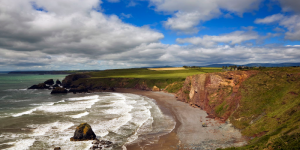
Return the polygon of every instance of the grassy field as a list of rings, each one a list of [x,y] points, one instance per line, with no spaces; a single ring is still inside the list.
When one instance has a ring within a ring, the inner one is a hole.
[[[92,72],[88,74],[93,78],[141,78],[146,79],[144,78],[151,79],[158,79],[177,78],[185,78],[192,75],[206,73],[215,72],[219,72],[223,70],[220,68],[211,68],[191,69],[181,69],[175,68],[175,70],[170,69],[166,70],[165,68],[154,68],[157,70],[150,70],[146,68],[141,68],[143,69],[124,69],[108,70],[97,72]]]

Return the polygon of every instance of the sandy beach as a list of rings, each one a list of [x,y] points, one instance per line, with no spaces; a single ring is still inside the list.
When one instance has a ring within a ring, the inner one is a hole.
[[[206,118],[208,113],[198,108],[193,108],[188,104],[183,102],[177,101],[175,96],[173,94],[161,92],[145,91],[130,89],[117,89],[116,92],[123,93],[130,93],[145,96],[154,99],[157,103],[162,112],[167,115],[172,116],[176,122],[175,129],[170,133],[160,137],[155,143],[149,143],[146,138],[136,143],[126,146],[128,150],[138,150],[142,149],[147,150],[170,150],[177,149],[214,149],[222,147],[240,146],[246,144],[246,139],[243,138],[240,132],[233,127],[228,123],[221,123],[213,119]],[[207,127],[202,127],[203,122],[207,124]]]

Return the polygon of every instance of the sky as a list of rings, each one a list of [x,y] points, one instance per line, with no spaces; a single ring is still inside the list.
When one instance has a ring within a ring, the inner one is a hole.
[[[251,63],[300,63],[300,0],[0,0],[0,71],[25,70],[96,70],[126,68],[161,66],[203,66],[211,64],[237,64],[241,65]]]

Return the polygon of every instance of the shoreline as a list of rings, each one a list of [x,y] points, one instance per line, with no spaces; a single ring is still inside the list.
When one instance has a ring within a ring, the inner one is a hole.
[[[214,149],[222,147],[242,146],[247,144],[247,139],[243,137],[240,132],[236,129],[229,123],[223,123],[220,121],[208,118],[205,118],[208,116],[206,112],[198,108],[195,108],[186,103],[177,100],[174,94],[170,93],[160,92],[147,91],[132,89],[116,89],[116,93],[130,93],[145,96],[155,100],[157,104],[161,110],[164,114],[173,117],[176,123],[175,128],[169,133],[160,137],[158,141],[154,143],[149,144],[145,139],[136,143],[126,145],[127,150],[142,150],[140,149],[153,150],[159,149],[168,150],[174,150],[194,148],[207,149]],[[202,123],[206,123],[208,127],[202,127]]]

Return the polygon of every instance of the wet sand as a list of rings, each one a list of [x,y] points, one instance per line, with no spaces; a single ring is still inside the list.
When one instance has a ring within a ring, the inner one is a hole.
[[[232,127],[231,124],[225,123],[221,123],[213,119],[205,118],[207,117],[207,113],[201,109],[192,107],[188,104],[183,102],[177,101],[175,96],[172,94],[161,92],[145,91],[130,89],[117,89],[116,92],[123,93],[130,93],[145,96],[156,100],[157,104],[164,114],[168,115],[173,117],[176,122],[175,129],[170,133],[166,135],[162,136],[154,143],[149,143],[147,139],[144,139],[143,141],[126,146],[128,150],[157,150],[192,149],[214,149],[222,147],[241,146],[246,144],[246,140],[242,136],[240,132]],[[207,127],[202,127],[203,122],[207,124]]]

